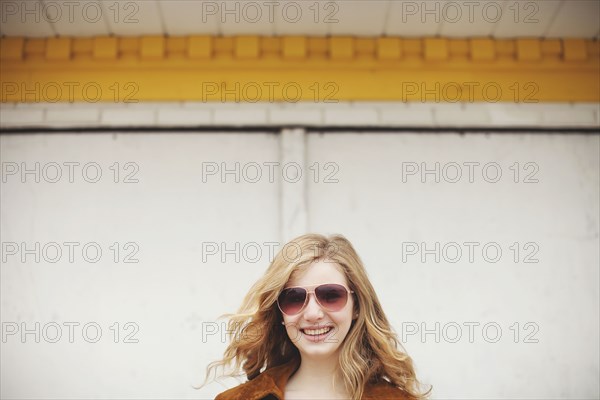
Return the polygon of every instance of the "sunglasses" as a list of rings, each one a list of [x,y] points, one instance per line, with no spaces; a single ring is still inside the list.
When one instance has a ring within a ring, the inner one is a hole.
[[[322,284],[317,286],[312,290],[308,290],[303,287],[292,287],[284,288],[277,299],[277,303],[281,312],[289,316],[295,315],[301,312],[306,306],[308,302],[308,297],[310,293],[314,293],[317,303],[323,308],[328,311],[334,312],[343,309],[347,302],[349,293],[355,293],[341,284]]]

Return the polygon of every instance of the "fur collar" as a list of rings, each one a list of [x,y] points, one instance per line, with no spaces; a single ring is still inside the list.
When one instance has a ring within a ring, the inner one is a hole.
[[[290,376],[299,368],[299,361],[290,361],[290,362],[265,370],[254,379],[237,386],[218,395],[214,400],[284,400],[284,395],[285,387]],[[409,398],[399,389],[387,382],[382,382],[375,384],[366,384],[362,400],[405,400]]]

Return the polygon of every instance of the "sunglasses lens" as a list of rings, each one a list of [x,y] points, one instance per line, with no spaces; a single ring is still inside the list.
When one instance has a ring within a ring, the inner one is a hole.
[[[322,306],[326,308],[330,311],[339,311],[346,305],[348,292],[345,287],[335,284],[328,284],[319,286],[315,289],[315,293],[319,302]]]
[[[307,293],[305,289],[301,288],[291,288],[283,290],[278,299],[278,303],[281,311],[288,315],[293,315],[298,313],[302,308],[305,302]]]

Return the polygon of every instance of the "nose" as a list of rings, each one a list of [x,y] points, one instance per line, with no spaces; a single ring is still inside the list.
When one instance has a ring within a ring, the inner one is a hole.
[[[316,300],[314,293],[309,294],[308,302],[304,311],[303,316],[305,320],[310,321],[321,319],[324,317],[324,313],[321,307]]]

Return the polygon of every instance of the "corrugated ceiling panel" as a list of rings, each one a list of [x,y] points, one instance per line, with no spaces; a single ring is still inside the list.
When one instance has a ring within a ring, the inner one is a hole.
[[[345,35],[370,36],[388,35],[393,36],[444,36],[475,37],[479,36],[508,37],[600,37],[600,0],[491,0],[469,1],[438,0],[434,1],[382,0],[308,0],[286,1],[224,0],[217,1],[195,0],[86,0],[74,1],[28,0],[7,1],[1,0],[0,34],[7,36],[46,37],[52,36],[141,35],[186,35],[199,34],[222,35]]]
[[[50,11],[45,4],[40,1],[33,0],[27,1],[2,1],[0,4],[1,15],[0,34],[8,36],[43,37],[47,37],[55,35],[51,22],[56,18]]]
[[[546,37],[594,37],[600,28],[600,1],[596,0],[570,0],[562,2],[555,19],[546,33]]]
[[[220,16],[217,11],[215,1],[168,0],[164,0],[159,2],[160,9],[162,13],[165,26],[166,34],[171,35],[213,34],[219,31],[220,20]]]
[[[160,10],[157,1],[153,0],[133,1],[128,0],[126,1],[122,0],[116,1],[111,0],[106,2],[101,3],[104,11],[107,16],[111,16],[107,20],[111,34],[127,36],[160,34],[164,34],[164,28],[162,23]]]
[[[384,28],[389,9],[391,5],[389,1],[372,0],[361,0],[355,1],[339,0],[331,3],[326,12],[322,13],[322,18],[334,19],[339,21],[331,24],[330,29],[330,34],[341,35],[374,36],[381,36],[384,32]]]
[[[113,7],[108,6],[108,14],[98,1],[86,0],[60,2],[49,0],[43,0],[49,9],[53,8],[60,9],[60,18],[53,19],[52,23],[56,32],[60,36],[102,36],[110,34],[108,22],[109,19],[117,20],[123,17],[119,12],[118,3],[113,4]]]
[[[550,24],[553,22],[562,0],[553,0],[518,2],[507,0],[505,3],[504,11],[502,20],[497,23],[493,32],[493,36],[501,38],[518,37],[543,37],[545,32],[549,29]]]
[[[431,2],[438,5],[439,10],[437,12],[441,20],[441,25],[438,33],[442,36],[457,37],[486,36],[490,36],[496,23],[507,17],[503,12],[504,2],[499,1],[487,0],[468,2],[460,2],[449,0]]]
[[[384,30],[385,34],[392,36],[394,35],[407,36],[432,36],[437,34],[440,26],[441,20],[433,15],[426,14],[428,11],[434,9],[435,5],[426,2],[406,1],[391,1],[391,5],[387,22]]]
[[[321,36],[329,34],[330,27],[334,22],[340,10],[336,11],[336,3],[330,0],[320,0],[316,1],[304,1],[290,2],[283,6],[279,6],[275,8],[275,34],[280,35],[298,35]]]

